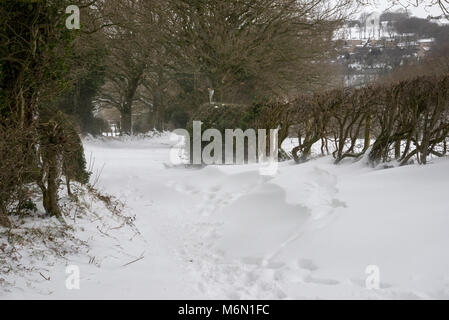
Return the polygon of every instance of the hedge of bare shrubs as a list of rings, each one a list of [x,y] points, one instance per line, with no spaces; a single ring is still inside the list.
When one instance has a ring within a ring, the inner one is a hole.
[[[423,76],[395,83],[377,85],[354,89],[347,88],[334,90],[309,96],[300,97],[290,104],[290,112],[293,116],[293,128],[300,142],[292,151],[292,155],[297,162],[305,161],[310,157],[312,145],[321,142],[323,154],[331,151],[337,163],[346,158],[359,158],[367,153],[371,163],[375,164],[396,160],[403,166],[413,160],[421,164],[426,164],[430,156],[443,157],[447,152],[447,139],[449,135],[449,75],[444,76]]]

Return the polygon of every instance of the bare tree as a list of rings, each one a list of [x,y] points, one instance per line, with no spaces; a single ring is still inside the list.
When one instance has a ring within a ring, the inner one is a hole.
[[[179,65],[195,79],[200,78],[195,89],[204,97],[204,102],[208,101],[208,89],[214,90],[214,98],[218,101],[229,103],[247,103],[257,99],[272,96],[288,96],[299,88],[306,89],[319,81],[323,70],[322,66],[330,58],[333,32],[342,20],[344,10],[348,10],[351,1],[337,1],[331,5],[326,1],[317,0],[309,1],[276,0],[236,1],[197,1],[173,1],[174,21],[172,25],[176,28],[172,33],[177,36],[180,56]]]
[[[98,99],[103,106],[111,106],[116,108],[121,112],[122,131],[129,134],[131,130],[132,110],[134,104],[139,101],[149,104],[142,96],[141,92],[143,85],[147,85],[160,76],[160,72],[154,69],[159,67],[160,57],[166,54],[161,36],[165,29],[164,25],[167,21],[164,16],[163,3],[159,1],[144,2],[140,1],[110,1],[107,8],[103,8],[105,15],[109,16],[113,25],[104,29],[104,42],[109,54],[106,65],[106,77],[107,81]],[[150,87],[154,89],[155,85]]]

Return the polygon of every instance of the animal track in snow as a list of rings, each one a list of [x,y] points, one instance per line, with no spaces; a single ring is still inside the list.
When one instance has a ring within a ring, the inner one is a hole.
[[[331,279],[320,278],[312,277],[314,276],[309,276],[304,279],[304,280],[306,283],[310,283],[322,285],[336,285],[340,283],[339,281]]]
[[[299,259],[297,263],[299,268],[305,269],[310,271],[314,271],[318,269],[318,267],[314,264],[312,260],[306,259]]]
[[[309,173],[306,185],[307,198],[304,204],[310,208],[314,219],[320,219],[331,215],[335,209],[342,207],[346,207],[346,204],[342,201],[336,198],[338,191],[337,185],[338,181],[336,176],[322,169],[315,167],[312,172]]]

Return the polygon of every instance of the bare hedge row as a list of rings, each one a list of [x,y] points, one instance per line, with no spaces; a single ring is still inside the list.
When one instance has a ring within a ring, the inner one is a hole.
[[[292,150],[292,155],[297,162],[305,161],[310,156],[312,145],[321,142],[323,153],[331,151],[337,163],[346,158],[358,158],[368,152],[368,157],[373,164],[396,160],[402,165],[409,163],[414,157],[420,164],[425,164],[431,155],[441,157],[447,153],[447,140],[449,133],[449,75],[441,77],[424,76],[398,83],[377,85],[358,89],[338,89],[309,96],[302,96],[284,108],[284,115],[278,118],[278,122],[293,129],[296,133],[300,144]],[[285,121],[287,113],[289,121]]]

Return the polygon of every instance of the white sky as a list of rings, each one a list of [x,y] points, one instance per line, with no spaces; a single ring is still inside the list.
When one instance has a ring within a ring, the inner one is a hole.
[[[401,8],[404,8],[408,3],[407,8],[412,15],[416,17],[425,18],[430,15],[433,16],[438,16],[442,14],[441,8],[437,4],[430,7],[425,7],[423,4],[418,7],[410,5],[408,4],[410,3],[415,1],[400,0],[403,6],[399,5],[392,7],[392,2],[394,1],[388,0],[377,0],[375,5],[371,6],[373,11],[379,11],[381,12],[391,7],[390,12]]]

